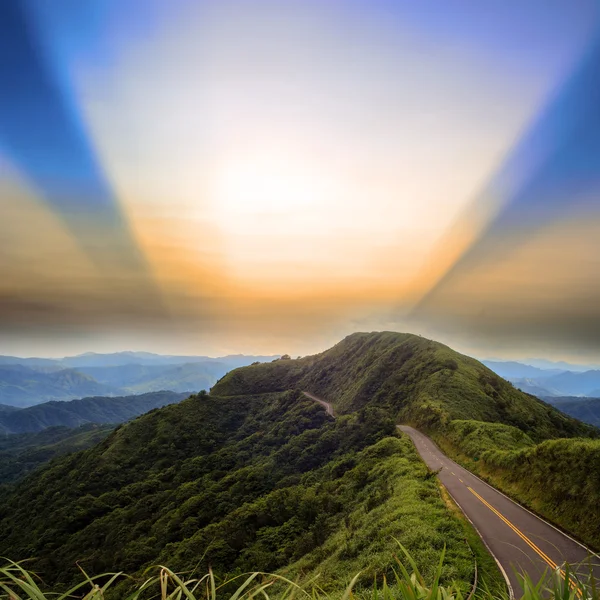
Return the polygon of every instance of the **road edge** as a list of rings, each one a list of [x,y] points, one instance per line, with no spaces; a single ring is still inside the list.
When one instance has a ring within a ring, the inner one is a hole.
[[[514,591],[507,574],[506,571],[481,534],[479,530],[466,513],[458,501],[454,497],[448,489],[436,475],[438,483],[446,492],[459,509],[466,519],[471,525],[476,532],[485,547],[496,563],[505,581],[509,594],[510,600],[515,600]],[[425,463],[414,442],[414,441],[410,435],[400,429],[400,425],[396,425],[399,432],[409,437],[421,461],[425,464]],[[438,450],[444,454],[438,446]]]

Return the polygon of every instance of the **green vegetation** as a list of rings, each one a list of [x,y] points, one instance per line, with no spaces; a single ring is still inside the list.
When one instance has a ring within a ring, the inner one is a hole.
[[[94,446],[108,435],[114,427],[110,425],[103,425],[89,424],[77,428],[59,427],[50,427],[39,433],[31,433],[10,435],[0,437],[0,486],[16,481],[40,466],[59,456]]]
[[[95,447],[61,458],[5,492],[0,499],[0,554],[18,560],[36,557],[32,565],[48,583],[64,587],[77,581],[76,562],[92,574],[124,569],[138,578],[153,564],[167,564],[176,572],[204,572],[211,566],[219,580],[249,571],[272,572],[309,586],[316,576],[322,594],[340,597],[354,577],[355,593],[363,594],[395,577],[388,560],[396,538],[408,549],[426,580],[431,581],[444,546],[447,559],[439,574],[442,585],[455,587],[457,597],[468,591],[474,572],[474,551],[483,578],[494,593],[503,587],[497,569],[473,530],[439,488],[434,474],[425,467],[408,439],[396,436],[395,423],[404,421],[427,431],[481,474],[493,473],[510,488],[509,470],[517,480],[535,480],[514,463],[527,457],[537,465],[539,481],[551,464],[556,471],[556,486],[540,485],[547,497],[536,509],[548,513],[564,491],[566,498],[589,492],[597,504],[598,471],[591,471],[583,489],[565,474],[572,464],[536,452],[544,448],[574,448],[581,443],[591,462],[595,441],[576,439],[596,435],[596,430],[521,392],[476,361],[419,336],[386,332],[350,336],[325,353],[295,360],[287,358],[238,369],[224,376],[211,391],[148,413],[117,429]],[[329,418],[322,406],[302,396],[303,389],[333,402],[338,418]],[[124,580],[114,588],[120,599],[134,589]],[[583,525],[598,514],[590,510],[587,516],[579,512]]]
[[[578,537],[593,548],[600,548],[600,440],[584,439],[557,439],[535,444],[516,429],[475,422],[464,421],[451,424],[449,436],[436,436],[438,442],[444,451],[455,458],[466,467],[527,506]]]
[[[297,597],[309,600],[333,600],[357,597],[364,600],[468,600],[472,597],[482,600],[507,600],[506,592],[496,592],[484,585],[473,585],[467,596],[460,587],[443,584],[445,551],[441,552],[433,573],[429,578],[421,573],[415,559],[404,547],[400,546],[401,551],[389,568],[392,577],[374,583],[369,590],[357,591],[358,573],[344,589],[332,594],[321,589],[317,578],[302,584],[277,574],[258,572],[247,573],[219,580],[211,570],[201,577],[179,575],[166,567],[159,566],[148,568],[140,579],[129,578],[131,592],[117,596],[122,600],[139,600],[153,598],[164,600],[218,600],[222,598],[230,600],[251,600],[255,598],[290,600]],[[122,573],[109,573],[90,578],[84,571],[81,581],[65,592],[44,592],[37,577],[18,563],[9,563],[0,569],[0,599],[13,600],[20,598],[24,600],[65,600],[78,597],[84,600],[102,600],[114,596],[115,589],[127,576]],[[567,564],[564,578],[556,572],[544,575],[537,583],[526,577],[522,577],[524,593],[520,600],[578,600],[582,598],[598,600],[600,595],[592,578],[586,580],[573,576]]]
[[[344,589],[357,571],[363,571],[357,586],[371,586],[374,577],[390,576],[388,560],[396,536],[413,554],[420,568],[429,577],[445,545],[448,553],[441,580],[466,590],[473,576],[473,557],[465,539],[465,524],[445,506],[436,482],[408,440],[396,438],[394,422],[374,406],[334,420],[320,406],[294,391],[278,394],[228,399],[200,395],[149,413],[122,427],[94,448],[56,460],[48,468],[20,483],[0,501],[0,554],[19,560],[37,556],[32,565],[49,583],[70,584],[76,579],[76,561],[91,574],[120,569],[136,574],[152,564],[164,563],[181,572],[211,566],[219,576],[235,575],[248,570],[278,571],[303,581],[323,572],[319,585],[332,593]],[[487,575],[491,585],[498,585],[497,572]]]
[[[430,430],[442,430],[454,419],[472,419],[509,425],[519,428],[535,441],[551,438],[591,435],[594,430],[534,397],[516,390],[513,386],[476,360],[460,354],[441,344],[415,335],[383,332],[379,333],[357,333],[349,336],[329,350],[317,355],[299,359],[260,364],[232,371],[213,387],[212,392],[220,396],[235,396],[243,394],[257,394],[296,388],[309,391],[331,402],[338,413],[349,413],[368,405],[384,408],[393,419]]]
[[[551,399],[553,405],[561,411],[573,417],[600,428],[600,398],[557,397]]]
[[[0,426],[4,428],[4,433],[21,433],[41,431],[46,428],[55,426],[76,427],[88,423],[103,424],[107,423],[114,424],[122,423],[150,410],[181,401],[189,395],[188,393],[178,393],[167,391],[159,391],[134,396],[118,397],[90,397],[64,402],[58,402],[54,401],[40,404],[24,409],[4,413],[0,413]]]
[[[589,468],[600,442],[575,439],[598,437],[599,431],[564,414],[552,406],[518,390],[476,360],[459,354],[444,345],[413,335],[385,332],[373,334],[353,334],[323,354],[294,361],[275,361],[229,372],[212,390],[216,393],[233,396],[241,392],[250,393],[295,386],[319,395],[333,403],[337,412],[351,412],[365,405],[381,407],[398,422],[411,423],[432,435],[444,449],[468,467],[555,523],[574,533],[594,547],[600,547],[600,512],[600,480],[597,469]],[[570,455],[580,450],[579,460],[571,462]]]

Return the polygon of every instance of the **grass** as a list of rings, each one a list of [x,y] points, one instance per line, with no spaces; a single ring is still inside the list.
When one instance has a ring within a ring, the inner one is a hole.
[[[314,579],[302,585],[282,575],[254,572],[218,580],[210,569],[201,578],[176,573],[164,566],[157,566],[147,569],[142,578],[135,580],[135,584],[127,595],[118,595],[119,600],[142,600],[151,598],[163,600],[243,600],[276,598],[280,600],[347,600],[354,597],[363,600],[469,600],[474,597],[480,600],[507,600],[506,592],[493,591],[484,584],[465,593],[459,586],[442,584],[442,575],[444,570],[445,548],[441,553],[434,572],[428,579],[420,571],[416,562],[408,551],[398,542],[399,550],[390,568],[391,576],[378,583],[375,579],[370,589],[358,591],[355,587],[361,576],[357,573],[343,590],[335,594],[327,593]],[[90,578],[82,569],[81,581],[68,590],[60,593],[47,590],[39,578],[22,564],[9,561],[0,569],[0,600],[65,600],[77,598],[81,600],[104,600],[110,597],[115,585],[124,579],[133,579],[122,573],[109,573]],[[600,600],[600,595],[592,578],[585,580],[575,577],[567,565],[564,571],[564,577],[557,572],[546,574],[537,582],[525,576],[521,578],[523,590],[520,600]]]

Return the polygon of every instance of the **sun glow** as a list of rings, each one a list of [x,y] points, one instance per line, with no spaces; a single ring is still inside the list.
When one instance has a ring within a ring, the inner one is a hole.
[[[293,161],[268,157],[260,160],[254,160],[226,165],[217,173],[213,198],[214,205],[220,218],[227,228],[245,228],[250,224],[261,229],[261,222],[270,228],[272,219],[281,217],[280,226],[285,227],[287,233],[296,229],[302,225],[292,217],[299,217],[307,210],[313,210],[323,205],[331,191],[331,184],[327,182],[317,173],[308,169],[303,170],[293,166]]]

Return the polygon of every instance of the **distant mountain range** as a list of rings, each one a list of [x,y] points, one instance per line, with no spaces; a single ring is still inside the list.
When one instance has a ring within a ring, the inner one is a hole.
[[[256,356],[234,355],[217,358],[202,356],[183,356],[161,355],[143,352],[120,352],[111,354],[90,353],[57,359],[0,356],[0,404],[24,407],[54,400],[60,401],[91,396],[118,396],[165,390],[177,392],[193,392],[209,388],[231,369],[257,362],[273,361],[274,356]]]
[[[169,391],[161,391],[138,395],[122,397],[91,397],[69,401],[52,401],[25,408],[0,413],[0,433],[9,434],[38,432],[50,427],[60,426],[74,428],[90,423],[101,424],[116,424],[121,423],[154,409],[178,402],[188,397],[189,393],[177,393]]]
[[[590,424],[600,427],[600,398],[562,397],[558,397],[549,399],[558,409],[567,414]]]
[[[583,371],[552,369],[545,369],[514,361],[483,361],[483,363],[499,375],[509,380],[518,388],[523,391],[539,397],[556,406],[563,412],[596,426],[600,426],[600,369],[592,369]],[[553,364],[568,364],[566,363],[549,363]]]

